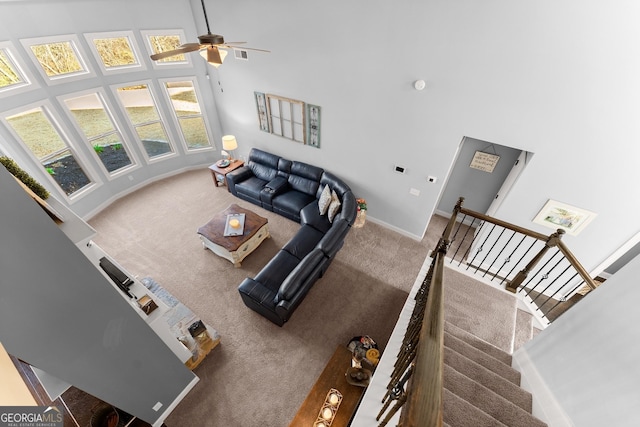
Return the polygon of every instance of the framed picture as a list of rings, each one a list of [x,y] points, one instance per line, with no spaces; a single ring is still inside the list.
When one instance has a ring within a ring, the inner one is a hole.
[[[270,133],[270,129],[268,115],[267,107],[266,98],[265,94],[260,92],[254,92],[255,99],[258,116],[260,129],[262,131]]]
[[[546,203],[533,220],[533,222],[553,229],[563,229],[568,235],[577,235],[598,215],[593,212],[550,199]]]
[[[319,149],[320,145],[320,114],[321,110],[319,106],[314,105],[310,104],[306,104],[307,114],[307,124],[306,135],[307,133],[306,141],[307,145],[313,146]]]

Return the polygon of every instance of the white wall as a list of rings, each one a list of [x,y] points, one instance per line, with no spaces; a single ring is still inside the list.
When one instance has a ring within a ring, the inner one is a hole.
[[[636,409],[640,398],[638,360],[640,360],[640,342],[638,338],[638,326],[640,319],[637,306],[640,290],[636,284],[640,269],[640,257],[636,257],[572,309],[568,311],[515,354],[516,359],[529,360],[534,369],[523,375],[537,377],[544,382],[573,424],[578,427],[597,427],[601,426],[632,427],[640,425],[640,415]]]
[[[579,236],[564,239],[588,269],[595,266],[639,230],[622,212],[637,212],[640,199],[626,196],[624,184],[640,179],[640,169],[634,166],[640,150],[637,143],[640,58],[632,53],[640,32],[635,19],[640,13],[640,4],[631,0],[607,2],[564,0],[559,1],[517,2],[504,0],[472,1],[341,2],[336,0],[311,3],[288,0],[273,2],[222,0],[207,3],[215,9],[213,29],[228,38],[247,40],[249,46],[271,49],[271,54],[252,54],[248,62],[229,60],[213,76],[212,81],[225,133],[236,133],[242,154],[254,145],[296,159],[313,162],[342,175],[360,197],[367,198],[370,216],[420,237],[423,233],[460,140],[465,136],[534,152],[534,157],[496,216],[547,234],[551,230],[532,224],[532,219],[549,198],[597,212],[599,217]],[[259,131],[252,92],[256,90],[290,97],[322,106],[322,147],[319,151]],[[420,93],[412,88],[412,81],[425,78],[428,87]],[[407,167],[405,176],[392,171],[394,163]],[[426,182],[427,174],[441,178],[435,186]],[[419,198],[409,195],[410,187],[421,190]]]

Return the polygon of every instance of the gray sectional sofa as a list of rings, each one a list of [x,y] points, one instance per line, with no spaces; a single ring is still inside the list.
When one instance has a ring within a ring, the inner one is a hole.
[[[356,199],[348,185],[334,175],[315,166],[300,162],[288,160],[268,152],[252,148],[246,165],[230,173],[226,176],[229,191],[238,197],[300,223],[301,227],[297,233],[265,266],[254,278],[247,278],[239,285],[238,289],[244,304],[281,327],[290,317],[316,281],[323,275],[339,250],[356,217],[357,211]]]

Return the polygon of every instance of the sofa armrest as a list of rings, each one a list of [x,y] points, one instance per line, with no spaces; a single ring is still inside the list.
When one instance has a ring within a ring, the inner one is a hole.
[[[318,244],[317,247],[325,253],[328,258],[333,258],[338,251],[343,246],[344,239],[349,230],[349,223],[343,218],[334,221],[331,227]]]
[[[302,259],[299,264],[295,267],[283,282],[278,291],[276,298],[277,302],[290,300],[303,289],[307,279],[321,263],[325,255],[320,249],[314,249]]]
[[[236,195],[235,185],[253,176],[253,172],[249,167],[245,165],[231,172],[226,175],[226,179],[229,191],[233,194]]]
[[[265,190],[274,195],[274,196],[281,193],[286,190],[288,186],[288,182],[286,178],[281,176],[277,176],[265,185]]]
[[[274,292],[269,289],[256,280],[249,278],[245,278],[238,288],[240,294],[248,297],[252,300],[261,305],[273,308],[274,304]]]

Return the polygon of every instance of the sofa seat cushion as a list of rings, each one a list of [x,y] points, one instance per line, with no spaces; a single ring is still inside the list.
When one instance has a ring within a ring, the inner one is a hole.
[[[268,181],[263,180],[254,176],[253,176],[239,183],[237,183],[235,187],[237,192],[248,196],[256,200],[261,200],[261,192]]]
[[[285,214],[290,218],[299,218],[299,214],[302,209],[310,203],[315,200],[315,196],[295,190],[290,190],[283,194],[276,196],[272,201],[274,211]]]
[[[286,251],[280,250],[265,266],[255,277],[254,280],[260,283],[275,294],[285,279],[289,274],[300,262],[298,258]]]
[[[331,228],[331,224],[329,221],[327,216],[320,214],[318,204],[318,200],[312,202],[303,208],[300,213],[300,220],[301,224],[305,224],[311,226],[320,232],[325,233]]]
[[[309,225],[303,225],[299,230],[283,248],[283,249],[300,260],[302,260],[306,255],[310,253],[317,244],[323,238],[324,234],[313,227]]]

